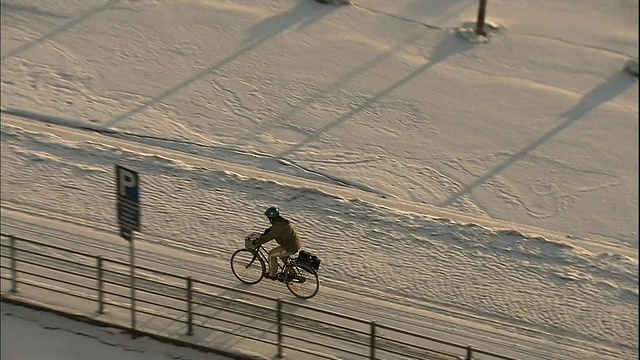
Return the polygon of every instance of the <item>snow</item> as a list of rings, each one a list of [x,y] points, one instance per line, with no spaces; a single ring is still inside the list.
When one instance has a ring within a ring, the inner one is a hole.
[[[83,360],[89,357],[96,360],[169,360],[178,358],[186,360],[198,360],[203,359],[223,360],[228,358],[211,354],[200,353],[195,350],[173,346],[146,338],[140,338],[132,339],[130,335],[121,330],[110,328],[100,328],[49,313],[30,310],[13,305],[2,303],[1,325],[4,331],[0,332],[2,345],[0,351],[2,359],[11,360],[29,359],[36,360],[42,359],[51,360]]]
[[[468,315],[478,329],[488,326],[526,332],[545,344],[557,340],[583,350],[583,358],[609,359],[638,356],[638,81],[624,69],[638,54],[638,1],[557,0],[553,1],[491,0],[487,8],[487,41],[465,37],[475,20],[477,1],[355,0],[347,5],[324,5],[308,0],[216,0],[2,1],[1,131],[2,232],[17,230],[15,211],[37,215],[27,227],[36,227],[45,219],[61,219],[115,233],[113,165],[119,163],[142,175],[143,230],[138,240],[184,255],[205,254],[223,269],[246,233],[265,227],[261,211],[274,203],[297,225],[305,247],[323,258],[321,293],[310,302],[327,305],[332,290],[381,301]]]

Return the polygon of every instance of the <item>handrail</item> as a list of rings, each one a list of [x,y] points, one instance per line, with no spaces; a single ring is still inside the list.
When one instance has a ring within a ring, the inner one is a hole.
[[[316,345],[326,350],[333,350],[352,355],[360,355],[364,358],[376,359],[376,351],[412,358],[419,353],[428,356],[440,354],[450,358],[473,360],[473,352],[502,360],[518,360],[514,358],[406,330],[345,314],[304,304],[295,303],[236,288],[156,269],[137,265],[134,268],[176,280],[163,282],[137,274],[136,289],[141,301],[148,307],[137,312],[159,317],[153,306],[171,310],[172,316],[161,316],[161,318],[186,324],[186,335],[194,335],[194,328],[215,329],[194,319],[194,315],[242,326],[238,320],[216,318],[204,313],[208,309],[226,313],[238,317],[246,317],[273,323],[273,318],[265,316],[265,312],[275,312],[276,331],[259,328],[263,332],[277,336],[275,341],[263,339],[267,343],[277,345],[277,357],[282,355],[282,348],[295,349],[294,344],[283,344],[283,326],[297,331],[296,336],[286,336],[287,341],[298,341]],[[0,258],[11,258],[10,265],[1,268],[10,270],[10,276],[1,278],[10,280],[12,293],[18,292],[18,284],[32,286],[60,293],[59,286],[36,283],[33,279],[43,279],[86,290],[81,294],[76,290],[70,289],[64,294],[98,303],[98,313],[103,313],[105,305],[115,306],[104,298],[105,294],[126,298],[131,297],[125,292],[104,291],[104,283],[126,287],[104,278],[108,274],[115,276],[130,276],[115,269],[105,269],[105,264],[129,266],[126,262],[94,255],[56,245],[2,233],[0,237],[9,238],[9,245],[0,242],[0,247],[9,247],[9,254],[0,253]],[[277,306],[272,308],[206,292],[205,286],[274,302]],[[422,346],[413,345],[405,340],[393,340],[393,333],[447,346],[465,352],[464,356],[435,349],[428,349],[423,342]],[[40,247],[82,256],[94,260],[93,265],[71,258],[62,259],[46,252],[40,253],[33,249],[33,245]],[[95,280],[94,286],[66,281],[53,276],[37,272],[37,268],[77,276],[87,281]],[[20,258],[19,253],[35,254],[39,258],[83,266],[83,271],[72,266],[55,268],[49,264]],[[369,326],[369,331],[359,330],[318,318],[313,315],[325,315]],[[294,317],[308,323],[322,326],[329,330],[319,331],[285,321],[283,315]],[[369,354],[359,354],[352,348],[339,347],[341,343],[350,343],[358,347],[369,347]],[[283,310],[283,305],[306,310],[307,314],[301,315]],[[222,331],[239,337],[250,338],[247,334],[225,330]],[[376,328],[390,331],[384,336],[376,335]],[[32,245],[28,249],[19,250],[18,242]],[[340,341],[331,344],[321,341],[325,338],[332,338]],[[18,269],[20,262],[29,265],[28,271]],[[184,308],[178,308],[170,303],[184,301]],[[87,296],[87,290],[95,289],[97,297]],[[158,297],[172,302],[161,303],[153,299]],[[384,341],[384,346],[376,346],[376,338]],[[28,279],[19,279],[17,274],[28,275]],[[304,353],[313,353],[319,350],[304,349]],[[253,325],[243,324],[248,329],[256,329]],[[239,311],[237,306],[246,307],[246,311]],[[197,312],[192,309],[195,303],[199,308]],[[184,284],[185,288],[180,288],[180,282]],[[229,307],[229,301],[236,306]],[[309,338],[309,334],[314,334],[314,338]],[[182,289],[184,295],[178,295]],[[368,338],[368,344],[362,341]],[[94,276],[88,275],[93,270]],[[116,305],[122,308],[127,305]]]

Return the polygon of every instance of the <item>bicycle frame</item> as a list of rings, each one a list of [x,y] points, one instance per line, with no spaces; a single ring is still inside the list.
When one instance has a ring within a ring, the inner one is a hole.
[[[266,250],[262,244],[258,248],[254,249],[255,252],[262,260],[267,266],[268,268],[266,272],[269,273],[270,269],[269,255],[267,250]],[[281,273],[284,269],[284,268],[291,260],[290,256],[287,256],[284,261],[284,264],[280,264],[280,261],[278,261],[278,269],[277,273]],[[253,261],[249,264],[249,265],[254,262]]]

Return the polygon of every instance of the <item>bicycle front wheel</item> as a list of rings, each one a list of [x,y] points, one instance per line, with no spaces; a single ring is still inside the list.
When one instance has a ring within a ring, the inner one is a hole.
[[[319,289],[319,281],[317,272],[309,266],[293,263],[289,263],[282,272],[286,275],[285,281],[286,285],[290,292],[299,298],[308,299],[316,295]]]
[[[239,249],[231,256],[231,269],[235,276],[242,282],[248,284],[256,284],[261,280],[265,272],[265,262],[260,258],[256,252],[248,249]]]

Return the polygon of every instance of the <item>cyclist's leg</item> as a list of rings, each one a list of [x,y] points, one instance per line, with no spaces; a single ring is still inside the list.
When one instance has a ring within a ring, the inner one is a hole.
[[[283,247],[279,246],[272,249],[268,252],[269,256],[270,270],[270,274],[269,274],[271,278],[275,278],[278,272],[278,258],[284,259],[290,254]]]

